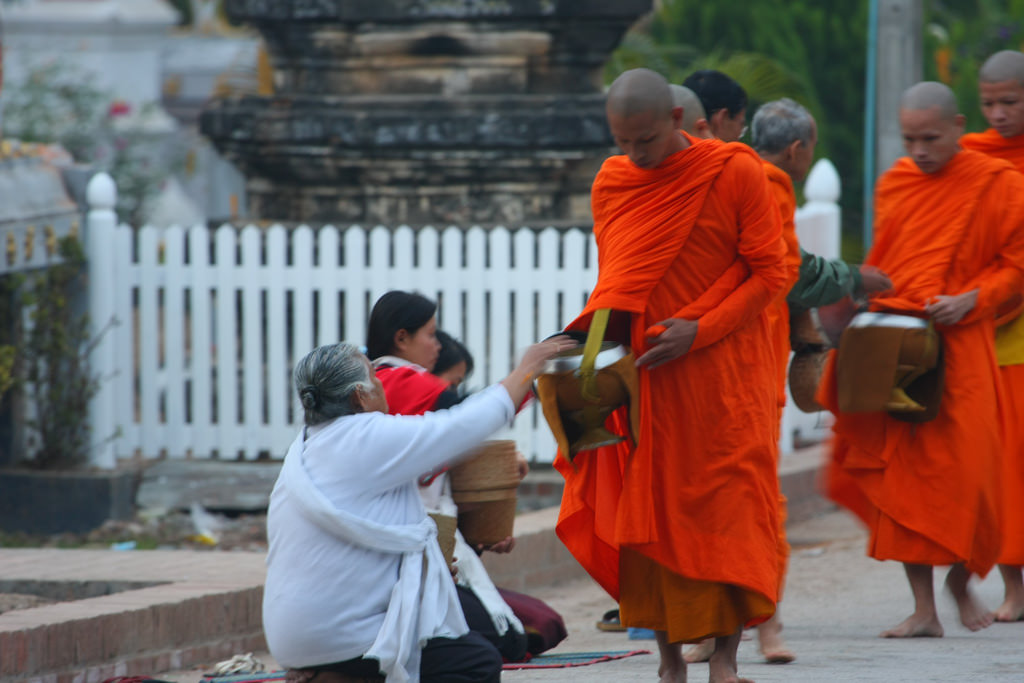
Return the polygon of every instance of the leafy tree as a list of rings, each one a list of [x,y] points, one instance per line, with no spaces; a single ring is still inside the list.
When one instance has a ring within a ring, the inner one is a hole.
[[[79,467],[87,461],[91,435],[88,406],[98,387],[99,378],[90,371],[88,358],[98,339],[90,339],[88,318],[77,301],[84,290],[85,258],[81,245],[75,236],[65,236],[56,245],[58,260],[47,267],[0,277],[0,392],[7,392],[23,398],[30,409],[26,411],[27,451],[18,458],[28,466],[45,469],[61,469]],[[1,454],[12,462],[11,454]]]
[[[660,71],[676,83],[697,68],[717,68],[739,81],[749,93],[753,110],[761,102],[783,96],[789,96],[807,106],[819,121],[819,154],[833,159],[843,180],[844,227],[852,233],[859,233],[861,227],[863,115],[868,0],[857,0],[839,5],[811,0],[792,0],[782,5],[774,0],[748,0],[742,4],[701,2],[697,0],[666,0],[649,24],[646,41],[630,36],[613,58],[613,65],[637,65],[641,54],[660,58],[642,64]]]
[[[961,110],[968,118],[968,130],[976,131],[985,129],[987,125],[981,113],[978,91],[978,72],[980,67],[991,54],[1004,49],[1021,50],[1024,45],[1024,0],[934,0],[926,3],[925,60],[925,78],[947,83],[956,93]]]
[[[62,261],[29,276],[30,286],[24,290],[24,301],[31,323],[27,331],[23,351],[29,400],[35,407],[34,416],[29,420],[31,457],[30,464],[39,468],[72,467],[87,461],[91,428],[88,418],[88,406],[98,387],[98,379],[89,371],[88,356],[94,344],[89,342],[88,317],[76,311],[74,298],[82,289],[86,258],[76,237],[64,237],[57,246]]]

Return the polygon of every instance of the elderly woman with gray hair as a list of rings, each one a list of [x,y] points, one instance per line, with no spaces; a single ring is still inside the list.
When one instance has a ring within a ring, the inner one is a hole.
[[[365,356],[350,344],[325,345],[314,350],[295,366],[294,381],[305,412],[305,426],[290,447],[271,497],[268,515],[268,566],[263,605],[264,629],[270,652],[280,664],[291,668],[290,679],[320,683],[386,676],[387,683],[411,681],[479,682],[500,681],[501,659],[496,649],[480,635],[468,631],[451,576],[436,541],[436,527],[424,511],[415,480],[424,471],[468,453],[511,420],[534,378],[553,355],[575,344],[563,336],[532,345],[510,376],[450,409],[417,416],[388,416],[384,390]]]

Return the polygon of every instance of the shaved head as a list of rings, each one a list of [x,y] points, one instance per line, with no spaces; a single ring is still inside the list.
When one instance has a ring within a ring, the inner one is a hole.
[[[672,84],[670,87],[672,98],[673,106],[682,107],[683,111],[683,117],[680,126],[683,130],[692,135],[697,135],[696,124],[699,119],[706,118],[706,114],[702,105],[696,94],[690,89],[684,86]]]
[[[959,114],[958,106],[953,91],[947,86],[938,82],[926,81],[918,83],[904,91],[901,100],[901,109],[909,111],[922,111],[937,108],[941,117],[946,120],[953,121]]]
[[[1000,83],[1012,81],[1024,86],[1024,53],[1011,50],[1004,50],[994,54],[985,61],[979,72],[979,81],[986,83]]]
[[[899,117],[904,146],[908,155],[923,173],[930,174],[940,172],[960,151],[959,140],[964,131],[965,117],[959,113],[955,96],[949,87],[937,82],[921,82],[906,90],[902,96]]]
[[[623,117],[629,117],[649,113],[659,117],[671,117],[674,104],[668,82],[663,76],[649,69],[639,68],[624,72],[612,83],[608,91],[606,108],[608,113]]]
[[[635,69],[622,73],[610,86],[607,97],[606,114],[611,134],[616,143],[636,166],[646,169],[656,168],[669,156],[685,148],[689,144],[678,129],[680,125],[680,109],[674,106],[668,82],[660,75],[648,69]]]
[[[1024,135],[1024,52],[1005,50],[996,53],[986,60],[979,73],[979,93],[982,112],[992,129],[1005,138],[1015,138]]]

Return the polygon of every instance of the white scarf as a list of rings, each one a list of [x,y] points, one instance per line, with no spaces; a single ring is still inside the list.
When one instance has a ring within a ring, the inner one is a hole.
[[[521,622],[512,609],[504,600],[488,574],[482,561],[464,539],[460,532],[456,529],[456,541],[454,554],[457,559],[457,582],[473,591],[489,615],[498,635],[504,635],[510,628],[519,633],[525,632]]]
[[[486,568],[478,555],[465,540],[461,533],[456,528],[454,553],[457,583],[473,591],[489,615],[498,635],[504,635],[510,628],[519,633],[525,632],[521,622],[508,604],[504,600],[488,574]],[[450,477],[445,472],[429,487],[419,487],[421,499],[428,510],[457,518],[458,511],[451,494]]]
[[[291,446],[282,467],[280,478],[292,499],[308,519],[327,532],[348,543],[378,551],[403,555],[398,580],[393,589],[383,624],[365,657],[377,659],[388,683],[418,683],[421,649],[429,639],[436,637],[459,637],[468,632],[455,587],[436,539],[437,531],[434,521],[426,516],[416,525],[385,525],[357,517],[334,506],[311,479],[303,463],[304,439],[301,432]]]

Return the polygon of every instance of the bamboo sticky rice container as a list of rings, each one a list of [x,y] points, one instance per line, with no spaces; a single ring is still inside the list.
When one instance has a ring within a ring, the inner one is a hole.
[[[452,496],[459,510],[458,527],[467,543],[472,546],[493,544],[512,536],[516,509],[517,490],[520,480],[517,463],[517,451],[515,442],[511,440],[494,440],[486,442],[477,449],[476,453],[450,470]]]
[[[429,513],[429,515],[435,522],[438,532],[438,542],[442,553],[449,568],[453,566],[454,559],[455,537],[455,533],[457,522],[455,517],[438,513]]]

